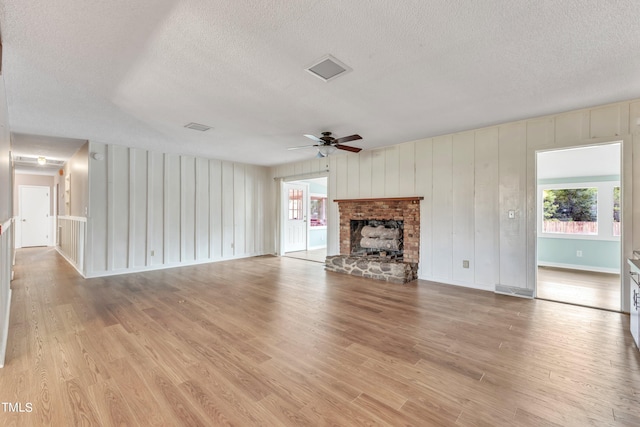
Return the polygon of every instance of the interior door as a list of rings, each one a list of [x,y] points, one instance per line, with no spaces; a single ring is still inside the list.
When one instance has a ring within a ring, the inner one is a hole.
[[[49,187],[31,186],[20,186],[20,209],[21,231],[21,247],[47,246],[49,241],[49,220],[50,200]]]
[[[285,183],[284,189],[287,196],[285,236],[285,245],[284,252],[302,251],[307,249],[307,197],[308,189],[306,184]]]

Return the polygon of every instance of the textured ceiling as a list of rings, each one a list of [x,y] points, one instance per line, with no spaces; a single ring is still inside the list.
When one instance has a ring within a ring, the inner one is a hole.
[[[352,144],[366,149],[498,123],[633,98],[640,97],[640,26],[637,1],[539,0],[486,1],[416,0],[277,0],[249,1],[191,0],[56,0],[1,0],[0,23],[4,50],[3,73],[7,90],[10,130],[19,133],[90,140],[267,165],[315,157],[313,149],[289,151],[285,148],[309,143],[301,134],[331,130],[337,137],[358,133],[365,138]],[[326,84],[303,69],[328,53],[350,66],[353,71]],[[191,121],[214,127],[203,133],[182,127]]]

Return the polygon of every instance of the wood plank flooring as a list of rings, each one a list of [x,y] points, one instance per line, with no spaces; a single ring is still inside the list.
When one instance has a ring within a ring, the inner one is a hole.
[[[620,274],[615,274],[583,271],[551,267],[538,267],[537,288],[537,297],[550,300],[606,309],[620,311]]]
[[[326,248],[319,249],[304,251],[300,251],[288,252],[283,255],[288,257],[323,263],[325,262],[327,254]]]
[[[307,425],[536,426],[640,425],[640,355],[628,331],[628,315],[538,300],[522,299],[422,281],[403,286],[326,272],[321,264],[290,258],[263,257],[105,278],[84,280],[52,249],[23,249],[18,252],[6,366],[0,370],[0,401],[32,405],[33,412],[10,412],[0,406],[0,426],[125,426]]]

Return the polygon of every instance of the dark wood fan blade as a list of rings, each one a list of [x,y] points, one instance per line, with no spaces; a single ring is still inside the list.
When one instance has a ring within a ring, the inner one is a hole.
[[[342,145],[343,144],[336,144],[335,147],[339,149],[356,153],[360,152],[362,149],[360,148]]]
[[[314,141],[315,141],[319,143],[324,143],[324,141],[317,137],[313,135],[307,134],[302,135]]]
[[[313,144],[315,145],[311,145],[299,146],[286,148],[289,150],[294,150],[308,148],[312,147],[316,147],[319,145],[317,145]]]
[[[334,142],[335,143],[341,144],[342,143],[351,141],[356,140],[362,139],[363,138],[359,135],[355,134],[353,135],[344,137],[336,139]]]

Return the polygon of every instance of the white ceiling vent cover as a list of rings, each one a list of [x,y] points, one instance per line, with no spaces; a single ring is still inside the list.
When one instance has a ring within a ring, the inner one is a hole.
[[[306,68],[307,71],[326,82],[330,81],[351,71],[351,68],[334,57],[330,55],[327,55],[316,61],[310,66]]]
[[[203,131],[203,132],[208,130],[212,127],[205,125],[192,122],[184,126],[186,128],[187,128],[199,131]]]

